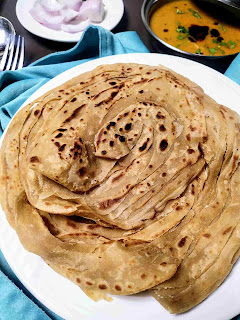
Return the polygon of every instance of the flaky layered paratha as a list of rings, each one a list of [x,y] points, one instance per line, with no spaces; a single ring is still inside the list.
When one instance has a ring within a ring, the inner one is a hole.
[[[212,100],[195,84],[165,68],[133,64],[117,64],[98,67],[92,71],[81,75],[44,95],[23,109],[14,117],[6,134],[1,149],[1,203],[8,220],[26,249],[40,256],[55,270],[79,285],[86,294],[96,301],[109,295],[126,295],[148,290],[168,310],[173,313],[185,312],[202,301],[224,281],[240,254],[240,168],[239,164],[240,118],[236,113]]]

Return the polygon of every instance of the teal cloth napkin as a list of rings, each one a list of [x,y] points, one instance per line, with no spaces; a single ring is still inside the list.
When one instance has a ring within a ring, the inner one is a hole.
[[[114,35],[110,32],[100,27],[96,27],[90,26],[84,33],[81,39],[74,48],[64,52],[60,52],[49,55],[37,61],[24,69],[17,71],[8,71],[0,74],[0,137],[13,116],[24,101],[45,83],[57,75],[75,66],[97,58],[111,55],[129,53],[145,53],[149,52],[135,32],[125,32]],[[48,309],[32,296],[21,283],[12,271],[0,251],[0,320],[61,320],[61,318]],[[233,63],[226,75],[240,84],[240,58],[238,57],[235,65]]]
[[[238,55],[233,61],[225,73],[226,76],[230,78],[237,83],[240,84],[240,54],[238,54]],[[239,319],[240,320],[240,316]]]

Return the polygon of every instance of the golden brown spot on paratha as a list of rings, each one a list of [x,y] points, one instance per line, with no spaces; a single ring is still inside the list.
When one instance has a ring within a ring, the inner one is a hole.
[[[73,222],[68,219],[67,220],[67,225],[74,228],[77,228],[77,225]]]
[[[64,144],[60,146],[59,151],[60,152],[62,152],[65,148],[66,144]]]
[[[101,284],[97,287],[99,287],[99,289],[103,290],[107,289],[107,286],[105,284]]]
[[[167,149],[168,145],[168,143],[166,139],[163,139],[160,143],[160,147],[161,151],[165,151]]]
[[[80,111],[85,105],[84,103],[83,105],[82,105],[74,110],[71,116],[70,116],[62,123],[64,124],[68,123],[74,119],[75,118],[76,118]]]
[[[165,116],[161,114],[163,113],[159,112],[158,112],[156,116],[157,119],[165,119]]]
[[[55,138],[59,138],[63,136],[62,135],[64,134],[60,133],[56,136],[55,137]]]
[[[139,151],[141,151],[141,152],[145,150],[147,147],[149,140],[149,138],[146,139],[148,140],[144,142],[142,146],[139,147]]]
[[[181,247],[183,247],[184,246],[186,242],[187,236],[183,237],[178,243],[178,246]]]
[[[115,285],[115,289],[118,291],[122,291],[122,290],[121,286],[117,285]]]
[[[206,238],[210,238],[211,236],[211,234],[207,233],[202,235]]]
[[[231,231],[232,229],[232,227],[230,227],[226,229],[223,233],[223,235],[225,235]]]
[[[30,158],[30,162],[33,163],[39,163],[40,161],[38,157],[36,156],[34,156]]]
[[[159,130],[163,132],[167,131],[166,130],[165,126],[164,125],[160,125]]]
[[[125,130],[128,131],[131,129],[132,124],[131,123],[127,123],[125,126]]]
[[[195,152],[193,149],[190,148],[187,150],[188,154],[191,154]]]
[[[191,124],[190,127],[190,129],[193,133],[196,129],[196,127],[193,127]]]
[[[191,193],[193,195],[195,195],[195,191],[193,186],[192,188]]]
[[[203,143],[206,143],[208,139],[207,136],[204,136],[203,139]]]
[[[103,210],[107,209],[111,207],[116,203],[120,201],[125,195],[112,199],[110,199],[100,202],[99,207],[102,211]]]
[[[124,173],[122,173],[112,179],[112,183],[113,182],[117,181],[124,176]]]
[[[130,240],[132,241],[127,241],[129,242],[125,243],[125,247],[132,247],[132,246],[144,244],[149,243],[149,241],[139,240]]]
[[[234,170],[239,159],[239,156],[238,155],[234,155],[233,157],[233,161],[232,168]]]
[[[86,174],[87,170],[86,167],[81,167],[83,168],[80,168],[78,172],[81,177],[82,177]]]
[[[89,226],[88,224],[88,229],[93,230],[100,227],[99,225],[91,224]]]

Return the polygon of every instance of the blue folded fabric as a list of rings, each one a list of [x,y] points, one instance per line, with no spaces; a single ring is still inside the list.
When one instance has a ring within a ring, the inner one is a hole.
[[[26,99],[45,83],[57,75],[75,66],[100,57],[128,53],[145,53],[149,52],[135,32],[125,32],[114,35],[110,32],[100,27],[96,27],[90,26],[84,33],[81,39],[74,48],[64,52],[60,52],[49,55],[37,61],[24,69],[17,71],[8,71],[0,74],[0,136],[13,116]],[[0,320],[47,320],[52,319],[57,320],[61,320],[61,318],[48,309],[32,296],[21,283],[12,271],[0,251]],[[228,76],[240,84],[240,77],[236,71],[240,69],[240,58],[238,57],[235,64],[233,63],[227,73]]]
[[[11,281],[8,278],[4,273],[0,271],[0,306],[1,310],[0,313],[1,319],[6,320],[11,320],[15,319],[22,320],[28,319],[29,320],[42,320],[51,319],[41,309],[34,304],[31,299],[27,298],[23,292]]]
[[[238,54],[238,55],[233,61],[230,65],[226,72],[225,73],[226,76],[230,78],[234,81],[240,85],[240,54]]]

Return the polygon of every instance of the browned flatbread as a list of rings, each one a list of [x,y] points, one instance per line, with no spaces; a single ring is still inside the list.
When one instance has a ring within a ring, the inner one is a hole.
[[[103,66],[79,76],[39,98],[19,112],[12,121],[2,144],[0,170],[2,191],[0,195],[1,203],[10,224],[16,231],[20,240],[26,249],[39,255],[55,270],[77,284],[93,299],[107,298],[107,294],[126,295],[150,289],[154,297],[168,310],[173,313],[185,312],[202,301],[223,282],[240,253],[240,169],[239,165],[240,125],[240,116],[209,98],[197,85],[165,68],[133,64],[116,64]]]

